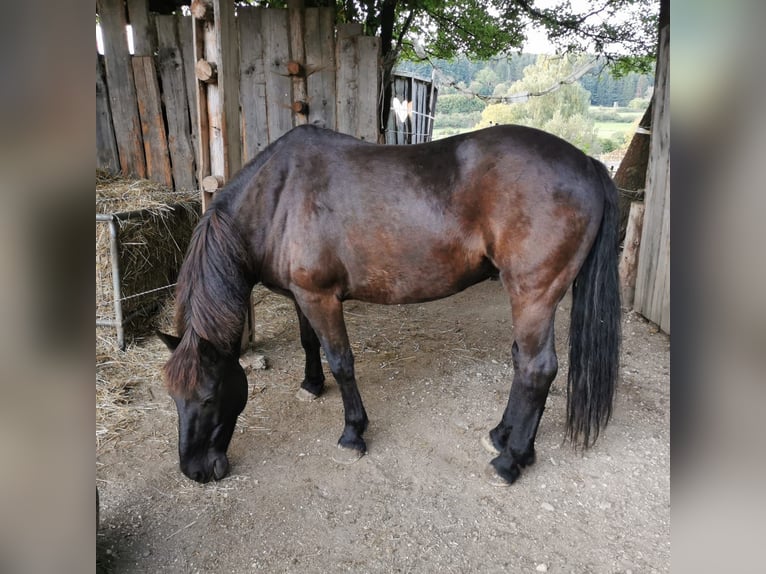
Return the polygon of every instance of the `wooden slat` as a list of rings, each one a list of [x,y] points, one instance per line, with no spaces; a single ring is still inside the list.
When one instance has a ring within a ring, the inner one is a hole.
[[[373,143],[378,143],[379,129],[378,108],[380,95],[379,86],[379,68],[378,63],[380,51],[380,41],[379,37],[359,36],[357,40],[358,50],[358,95],[360,99],[357,109],[357,137]]]
[[[433,130],[434,118],[436,110],[436,106],[438,97],[438,89],[432,81],[429,98],[429,113],[430,115],[428,127],[428,141],[432,141],[433,137]]]
[[[101,25],[105,58],[106,77],[116,141],[122,174],[129,177],[146,178],[146,166],[141,128],[130,54],[128,50],[126,30],[126,19],[122,0],[98,0],[97,6]]]
[[[234,3],[229,0],[216,0],[214,4],[215,10],[215,27],[217,38],[217,43],[216,47],[219,78],[218,84],[220,95],[220,113],[222,117],[220,139],[221,152],[224,157],[224,168],[223,172],[224,180],[228,181],[241,167],[241,150],[239,96],[239,41],[234,12]]]
[[[307,8],[305,14],[305,41],[307,77],[307,96],[309,103],[309,122],[315,125],[336,129],[335,104],[335,54],[334,23],[335,13],[334,8]]]
[[[413,78],[413,118],[414,130],[412,142],[413,144],[422,143],[423,121],[423,113],[425,105],[424,102],[422,84],[419,80]]]
[[[191,136],[194,164],[197,171],[200,165],[199,152],[199,139],[197,115],[197,84],[194,72],[194,54],[193,18],[189,16],[184,16],[179,12],[175,14],[177,31],[182,53],[183,69],[191,128]],[[198,188],[197,172],[194,172],[195,182],[193,187]]]
[[[154,14],[150,14],[148,8],[148,0],[127,0],[128,14],[128,19],[132,29],[133,38],[134,56],[150,56],[154,54],[156,43],[156,36],[154,26],[152,22]]]
[[[158,15],[155,20],[157,31],[158,52],[157,56],[167,121],[168,141],[174,185],[177,190],[189,190],[196,189],[196,182],[194,172],[194,156],[191,138],[191,125],[181,49],[176,30],[176,18],[171,15]]]
[[[268,116],[269,137],[270,141],[274,141],[290,130],[293,126],[290,106],[292,102],[292,83],[287,73],[286,67],[290,57],[289,48],[288,23],[288,10],[269,9],[262,12],[262,23]]]
[[[134,56],[132,60],[138,105],[142,131],[148,178],[171,188],[173,184],[165,129],[161,107],[161,100],[157,78],[157,74],[152,56]]]
[[[249,161],[269,145],[268,118],[266,96],[266,77],[263,50],[262,15],[264,8],[240,7],[238,11],[238,21],[240,44],[240,103],[242,111],[243,137],[243,161]]]
[[[287,0],[289,25],[290,59],[302,65],[305,70],[306,59],[304,37],[304,27],[305,11],[304,0]],[[307,87],[305,75],[292,76],[292,102],[303,102],[307,101]],[[293,112],[292,119],[295,126],[307,123],[308,119],[307,115]]]
[[[119,157],[113,129],[111,112],[109,104],[108,92],[104,75],[103,57],[96,52],[96,168],[115,174],[119,172]]]
[[[655,99],[653,105],[652,133],[649,163],[647,171],[645,220],[641,240],[634,307],[648,319],[659,324],[662,329],[669,333],[670,329],[669,294],[670,290],[670,241],[669,218],[670,193],[669,174],[669,121],[668,58],[669,32],[667,27],[660,33],[660,48],[656,76]]]
[[[663,332],[670,333],[670,267],[671,263],[670,254],[670,179],[669,172],[670,168],[668,157],[667,176],[665,182],[666,188],[665,193],[666,197],[663,218],[663,223],[660,241],[660,245],[659,262],[655,287],[655,308],[659,321],[658,323]]]
[[[356,136],[357,126],[357,106],[359,99],[359,95],[357,79],[358,74],[357,47],[355,37],[349,33],[358,27],[354,24],[344,24],[337,27],[336,60],[337,64],[336,79],[336,118],[337,131]]]

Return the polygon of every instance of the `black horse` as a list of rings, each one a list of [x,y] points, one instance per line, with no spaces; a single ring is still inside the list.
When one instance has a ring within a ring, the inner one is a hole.
[[[485,442],[498,453],[490,463],[501,478],[511,484],[535,458],[534,441],[550,387],[558,368],[554,342],[554,311],[569,287],[573,286],[566,435],[576,444],[589,447],[609,420],[617,375],[620,338],[616,188],[604,166],[554,135],[522,126],[499,126],[421,145],[383,147],[318,128],[303,125],[286,134],[253,159],[219,192],[197,226],[178,279],[176,327],[179,336],[161,335],[173,354],[165,366],[166,382],[178,409],[180,466],[185,475],[199,482],[222,478],[228,471],[227,449],[238,417],[247,400],[247,381],[238,359],[246,309],[253,286],[258,282],[294,300],[306,357],[304,391],[316,396],[324,390],[320,345],[341,391],[346,423],[338,445],[362,455],[366,450],[363,434],[369,421],[356,384],[354,362],[343,317],[343,301],[353,299],[382,304],[416,303],[446,297],[499,273],[511,304],[515,338],[512,348],[514,374],[505,414]]]

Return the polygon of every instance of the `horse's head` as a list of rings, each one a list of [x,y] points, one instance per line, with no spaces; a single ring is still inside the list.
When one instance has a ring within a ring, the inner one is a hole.
[[[185,475],[198,482],[205,483],[212,478],[218,480],[224,477],[228,471],[229,465],[226,454],[238,416],[244,408],[247,400],[247,379],[236,354],[222,353],[204,339],[199,340],[197,357],[175,357],[176,352],[185,352],[177,347],[182,340],[174,336],[157,333],[174,355],[169,363],[175,360],[198,361],[199,368],[195,372],[197,379],[194,385],[185,385],[183,381],[169,381],[170,393],[176,404],[178,415],[180,468]]]

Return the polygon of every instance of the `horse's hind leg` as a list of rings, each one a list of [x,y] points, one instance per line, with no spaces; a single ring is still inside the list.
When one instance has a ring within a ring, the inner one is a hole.
[[[354,368],[354,359],[350,346],[342,311],[342,304],[333,294],[319,295],[300,291],[295,293],[297,303],[318,337],[334,377],[339,385],[343,402],[345,423],[344,430],[338,442],[339,446],[350,449],[362,454],[366,452],[366,445],[362,436],[368,425],[368,418],[357,387]]]
[[[305,353],[305,375],[298,395],[300,399],[310,400],[319,396],[323,392],[325,378],[321,362],[320,351],[320,342],[313,328],[296,301],[295,306],[299,321],[300,335],[301,343]]]
[[[501,421],[490,433],[490,440],[501,453],[490,462],[497,474],[510,484],[517,479],[523,467],[533,463],[535,459],[534,442],[551,383],[556,376],[558,365],[555,349],[554,326],[553,319],[556,303],[546,304],[539,301],[529,303],[513,300],[513,308],[515,341],[512,348],[514,372],[508,403]]]

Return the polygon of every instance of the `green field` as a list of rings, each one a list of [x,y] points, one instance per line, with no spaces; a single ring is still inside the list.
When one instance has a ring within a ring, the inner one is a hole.
[[[634,122],[642,116],[643,111],[626,108],[609,108],[593,106],[590,109],[590,113],[595,119],[595,128],[599,138],[613,138],[619,134],[626,134],[631,137],[634,128]],[[599,117],[605,114],[618,117],[607,118]]]
[[[643,110],[635,110],[627,108],[611,108],[597,107],[593,106],[590,110],[591,115],[597,118],[599,114],[608,114],[612,116],[617,116],[624,121],[616,121],[614,117],[607,120],[602,120],[596,119],[594,123],[597,134],[599,138],[610,139],[615,139],[616,135],[625,134],[628,138],[632,137],[634,126],[634,122],[643,115]],[[465,128],[445,127],[438,125],[441,123],[438,119],[435,123],[433,137],[434,140],[465,132],[471,131],[476,128]]]
[[[613,138],[615,134],[632,133],[633,127],[633,123],[617,122],[603,122],[595,121],[595,128],[599,138]]]

